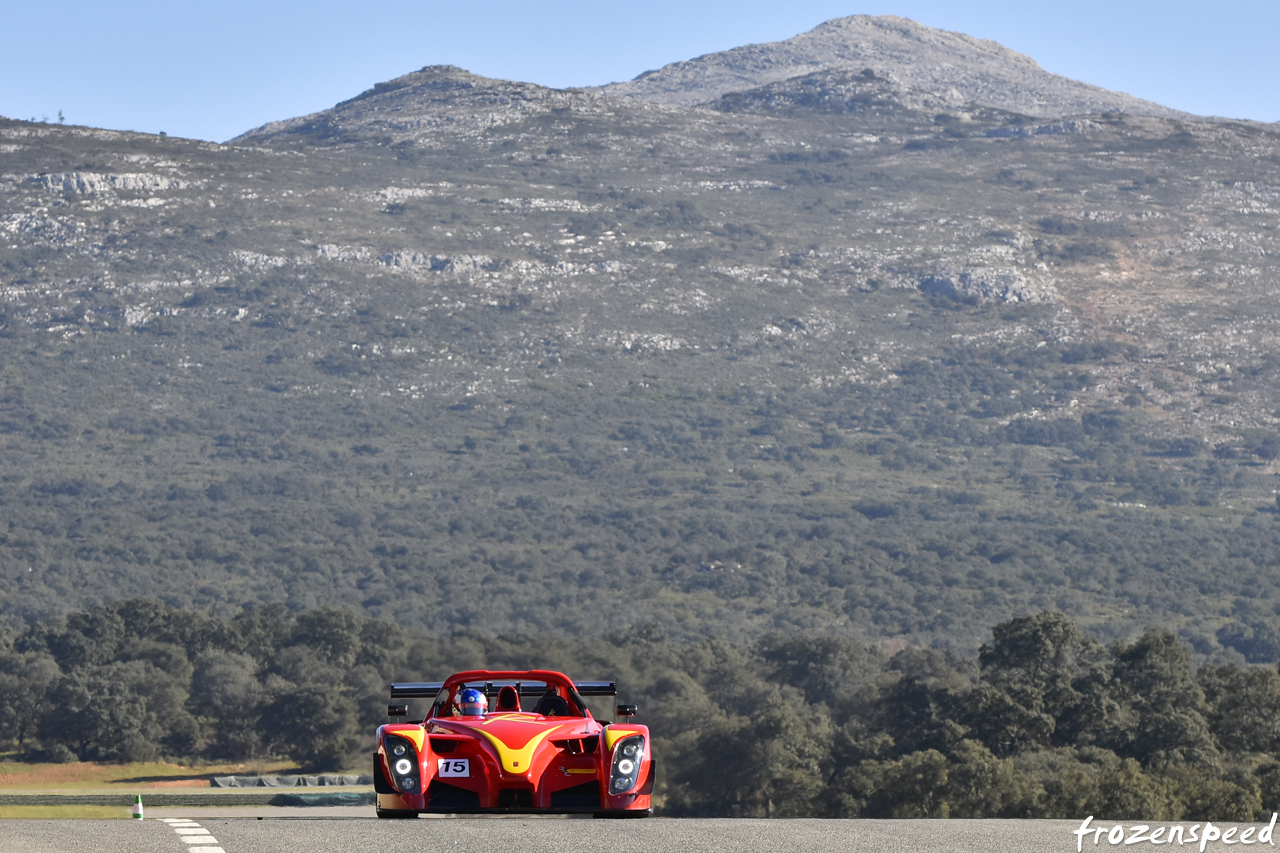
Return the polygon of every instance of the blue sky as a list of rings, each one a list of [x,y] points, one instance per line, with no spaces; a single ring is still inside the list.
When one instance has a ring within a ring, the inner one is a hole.
[[[666,63],[744,44],[788,38],[829,19],[854,14],[897,14],[931,26],[994,40],[1034,58],[1047,70],[1195,113],[1273,121],[1280,120],[1280,3],[1275,0],[1222,0],[1214,4],[1176,0],[950,0],[737,0],[617,0],[588,3],[492,0],[437,2],[301,0],[193,0],[183,3],[136,0],[91,3],[84,0],[0,0],[0,116],[55,120],[60,110],[70,123],[223,141],[261,123],[322,110],[379,82],[431,64],[454,64],[480,74],[559,87],[621,81]]]

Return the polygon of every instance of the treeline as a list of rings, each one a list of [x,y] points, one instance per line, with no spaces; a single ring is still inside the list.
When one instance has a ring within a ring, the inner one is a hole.
[[[463,667],[551,667],[581,678],[615,677],[654,733],[662,811],[672,815],[880,817],[1080,817],[1242,820],[1262,818],[1280,803],[1280,674],[1274,666],[1195,665],[1190,649],[1165,630],[1150,629],[1135,639],[1105,647],[1060,613],[1048,611],[998,624],[976,658],[911,647],[889,655],[858,640],[836,636],[770,635],[747,647],[713,639],[692,643],[668,641],[656,627],[625,631],[591,642],[561,637],[413,636],[395,625],[332,607],[294,613],[279,604],[250,608],[228,621],[146,600],[130,600],[8,633],[0,641],[0,737],[23,760],[74,761],[287,759],[307,771],[362,768],[373,728],[383,720],[389,680],[441,678]]]

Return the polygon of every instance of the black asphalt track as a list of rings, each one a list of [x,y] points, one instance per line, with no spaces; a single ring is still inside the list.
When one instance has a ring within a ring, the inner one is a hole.
[[[648,853],[663,851],[674,853],[778,853],[796,851],[874,853],[1001,851],[1075,851],[1077,821],[949,820],[717,820],[683,819],[602,820],[510,817],[478,819],[429,817],[405,822],[367,818],[199,818],[188,823],[159,821],[0,820],[0,853],[282,853],[416,853],[430,851],[473,853]],[[1091,832],[1084,842],[1084,850],[1120,849],[1101,836],[1095,846]],[[1180,850],[1199,850],[1198,844],[1186,844]],[[1219,842],[1208,849],[1224,849]]]

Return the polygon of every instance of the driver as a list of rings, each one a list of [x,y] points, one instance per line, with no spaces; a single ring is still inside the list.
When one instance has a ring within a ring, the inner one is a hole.
[[[466,688],[458,694],[457,706],[459,707],[461,716],[483,716],[487,713],[488,704],[487,697],[479,690],[472,688]]]

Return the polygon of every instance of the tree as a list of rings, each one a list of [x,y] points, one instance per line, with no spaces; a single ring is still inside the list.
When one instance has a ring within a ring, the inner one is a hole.
[[[83,761],[150,761],[159,757],[163,746],[171,746],[176,753],[193,748],[194,721],[183,709],[185,694],[165,674],[147,662],[133,661],[79,669],[63,677],[54,690],[65,713],[46,715],[39,723],[39,736],[43,744],[61,744]]]
[[[267,692],[257,678],[257,663],[247,655],[210,649],[195,661],[189,704],[194,714],[202,720],[209,731],[206,753],[212,758],[239,759],[260,757],[264,752],[261,724],[262,706]]]
[[[869,816],[900,818],[944,818],[950,815],[944,792],[949,779],[950,764],[940,751],[930,749],[909,754],[895,761],[882,763],[878,769],[878,782],[875,793],[868,807]]]
[[[877,704],[876,723],[878,728],[893,738],[897,755],[931,749],[946,752],[967,733],[966,727],[956,720],[963,697],[946,688],[931,688],[912,677],[905,677],[885,688]]]
[[[0,741],[13,741],[20,750],[26,745],[28,740],[37,730],[40,720],[51,714],[55,706],[49,691],[63,675],[51,655],[35,652],[0,652]]]
[[[1219,755],[1205,718],[1208,711],[1204,692],[1196,680],[1189,650],[1170,632],[1149,627],[1137,641],[1130,645],[1118,644],[1113,651],[1115,692],[1125,704],[1131,724],[1115,726],[1108,737],[1117,753],[1135,758],[1149,766],[1171,762],[1215,763]]]
[[[830,769],[827,765],[831,754],[832,725],[820,707],[809,706],[796,714],[797,705],[789,700],[788,693],[773,692],[766,707],[750,717],[730,717],[709,725],[700,733],[682,769],[674,775],[680,788],[675,813],[715,816],[764,817],[818,816]]]
[[[1263,808],[1262,792],[1259,778],[1251,774],[1229,774],[1229,778],[1224,778],[1202,765],[1178,764],[1165,769],[1163,776],[1172,783],[1181,805],[1181,818],[1193,820],[1236,821],[1249,821],[1268,818],[1271,814]]]
[[[1100,819],[1123,820],[1175,820],[1181,817],[1181,811],[1171,783],[1161,778],[1145,773],[1137,761],[1130,758],[1121,760],[1113,757],[1105,762],[1097,777],[1097,799],[1089,805],[1089,813]]]
[[[948,816],[958,818],[1029,817],[1033,813],[1036,792],[1028,780],[1017,773],[1012,760],[998,758],[979,742],[967,739],[961,741],[951,750],[945,794]]]
[[[258,660],[267,660],[276,654],[288,641],[294,625],[294,615],[285,604],[272,603],[247,608],[230,621],[242,640],[240,650],[246,652]]]
[[[1038,738],[1040,743],[1058,745],[1090,742],[1102,731],[1116,707],[1108,692],[1110,671],[1106,649],[1060,612],[1046,611],[1039,614],[1017,618],[993,627],[993,643],[981,647],[979,654],[983,682],[1004,693],[1031,718],[1042,717],[1048,721],[1047,732],[1042,725],[1025,726],[1014,747],[1025,748],[1031,738]]]
[[[94,608],[89,610],[72,613],[63,625],[54,625],[43,632],[43,640],[64,671],[69,671],[83,666],[104,664],[114,659],[121,640],[125,638],[127,631],[124,621],[114,612],[107,608]]]
[[[337,685],[314,684],[299,686],[283,684],[278,687],[274,699],[264,707],[261,719],[261,729],[271,752],[295,760],[305,772],[315,772],[343,770],[354,766],[357,755],[369,735],[358,727],[355,702]]]
[[[764,666],[763,677],[774,683],[790,685],[802,690],[809,704],[825,703],[829,708],[844,708],[848,714],[856,710],[848,704],[869,702],[884,668],[884,661],[869,650],[865,644],[843,637],[791,636],[770,633],[756,644],[754,652]]]
[[[1280,751],[1280,717],[1275,712],[1280,706],[1280,673],[1270,667],[1242,667],[1230,666],[1207,666],[1201,669],[1198,679],[1205,692],[1208,722],[1212,733],[1222,747],[1234,751],[1259,752],[1273,755]]]
[[[1049,742],[1056,722],[1049,714],[1024,705],[1002,690],[988,683],[980,683],[972,689],[965,698],[959,715],[971,735],[979,740],[998,756],[1008,757]]]
[[[361,634],[366,620],[349,610],[341,608],[323,607],[301,613],[295,619],[289,644],[304,646],[312,651],[322,660],[341,669],[348,669],[354,665],[363,645]]]

